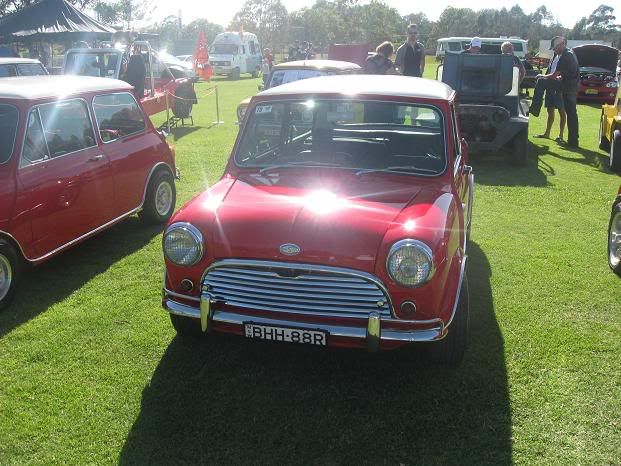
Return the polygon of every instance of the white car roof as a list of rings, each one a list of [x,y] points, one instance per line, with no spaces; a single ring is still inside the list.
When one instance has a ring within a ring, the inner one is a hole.
[[[131,85],[123,81],[106,78],[104,78],[64,75],[45,75],[45,76],[11,77],[3,78],[0,88],[0,99],[25,99],[58,98],[66,96],[72,96],[90,92],[111,91],[127,91],[133,89]]]
[[[0,65],[9,64],[25,64],[40,63],[40,61],[36,59],[24,58],[5,57],[1,57],[0,60]]]
[[[300,60],[284,62],[278,64],[273,67],[274,70],[287,69],[311,69],[320,70],[324,69],[331,70],[360,70],[361,68],[358,64],[344,61],[320,59],[311,59],[307,60]]]
[[[296,94],[302,95],[313,94],[341,94],[346,96],[369,95],[380,97],[402,97],[427,99],[450,100],[455,92],[451,87],[441,82],[428,79],[393,75],[339,75],[306,79],[292,82],[271,88],[260,93],[259,96],[280,96]]]

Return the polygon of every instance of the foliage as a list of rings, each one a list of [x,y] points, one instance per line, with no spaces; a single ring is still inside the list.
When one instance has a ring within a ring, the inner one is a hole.
[[[97,20],[105,24],[116,24],[121,21],[123,7],[121,3],[119,2],[112,3],[99,1],[94,8]]]
[[[270,45],[283,43],[286,39],[285,33],[287,29],[288,18],[289,16],[287,10],[280,0],[246,0],[240,11],[236,13],[229,27],[232,30],[236,30],[243,29],[257,34],[261,42],[265,45],[270,44]]]

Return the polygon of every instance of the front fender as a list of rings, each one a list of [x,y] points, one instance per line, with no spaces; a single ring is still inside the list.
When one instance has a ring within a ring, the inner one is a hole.
[[[375,272],[385,283],[390,294],[397,317],[411,319],[411,316],[401,315],[400,308],[402,301],[413,300],[417,308],[415,320],[442,318],[446,324],[451,320],[465,254],[463,247],[465,239],[464,212],[462,204],[456,196],[450,193],[434,194],[426,193],[417,197],[414,204],[403,210],[384,237],[378,256]],[[395,242],[407,238],[416,239],[428,245],[432,250],[435,269],[433,276],[427,283],[415,288],[405,287],[391,279],[386,269],[386,262],[390,248]]]

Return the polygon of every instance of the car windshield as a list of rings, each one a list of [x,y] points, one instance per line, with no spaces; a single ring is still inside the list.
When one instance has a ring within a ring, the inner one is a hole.
[[[101,77],[117,78],[117,69],[119,69],[122,56],[120,52],[71,52],[67,54],[64,69],[64,74]]]
[[[436,175],[445,171],[446,157],[443,117],[439,110],[433,106],[381,101],[331,100],[309,100],[302,101],[275,101],[259,103],[251,112],[235,156],[236,165],[243,167],[259,167],[266,170],[272,167],[305,166],[331,166],[355,170],[360,173],[381,170],[430,175]]]
[[[273,71],[271,79],[269,83],[269,88],[295,81],[321,76],[330,75],[334,74],[334,72],[321,70],[305,69],[287,69],[285,70],[277,70]]]
[[[21,76],[33,76],[46,75],[47,73],[45,69],[41,64],[37,63],[22,63],[17,65],[18,73]]]
[[[238,46],[235,44],[214,44],[210,49],[210,54],[219,55],[232,55],[230,54],[236,55],[238,52]]]
[[[0,104],[0,164],[4,163],[9,160],[13,151],[19,117],[17,109],[11,105]]]

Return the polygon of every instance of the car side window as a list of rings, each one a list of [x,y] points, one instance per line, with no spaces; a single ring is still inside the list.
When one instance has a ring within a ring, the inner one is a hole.
[[[10,77],[15,76],[17,75],[17,71],[15,65],[9,64],[7,65],[0,65],[0,78],[5,77]]]
[[[53,158],[95,146],[95,140],[87,105],[83,100],[75,99],[74,100],[62,101],[42,105],[38,107],[44,137],[46,142],[50,157]]]
[[[134,97],[128,93],[119,93],[96,96],[93,101],[93,107],[100,137],[104,143],[111,142],[118,139],[144,130],[146,126],[144,115]]]
[[[34,108],[29,114],[22,152],[20,162],[20,167],[28,166],[34,163],[49,159],[49,154],[41,123],[38,109]]]

